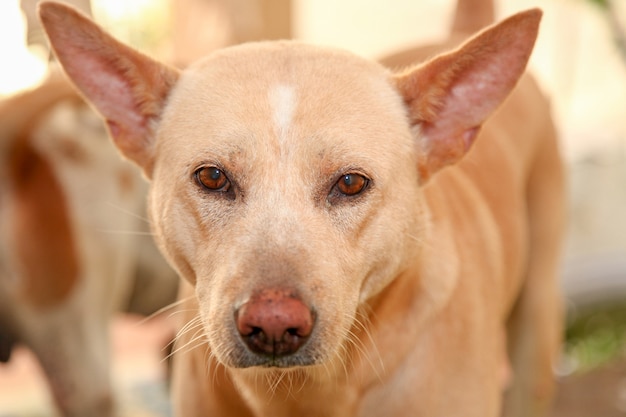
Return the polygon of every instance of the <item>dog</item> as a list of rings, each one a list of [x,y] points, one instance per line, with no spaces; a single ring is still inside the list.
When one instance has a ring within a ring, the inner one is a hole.
[[[138,272],[162,265],[161,274],[151,274],[150,279],[161,284],[160,295],[168,292],[168,280],[176,284],[175,278],[147,236],[147,222],[140,216],[145,210],[146,183],[130,163],[122,160],[110,142],[101,119],[89,108],[62,74],[54,73],[42,85],[0,102],[0,231],[0,308],[0,360],[9,361],[12,343],[20,342],[29,347],[37,357],[47,378],[55,402],[63,416],[109,417],[114,415],[115,404],[109,369],[109,324],[112,313],[128,308]],[[152,297],[153,306],[169,302]]]
[[[537,9],[521,12],[476,34],[457,48],[397,72],[348,52],[291,41],[250,43],[220,50],[180,71],[152,59],[119,42],[80,13],[60,3],[43,2],[39,12],[53,50],[74,84],[101,114],[118,149],[150,179],[149,216],[160,249],[183,280],[178,352],[174,358],[173,394],[176,416],[451,416],[540,415],[547,410],[553,387],[552,367],[559,348],[561,309],[557,279],[563,216],[563,174],[548,103],[524,71],[537,35],[541,14]]]

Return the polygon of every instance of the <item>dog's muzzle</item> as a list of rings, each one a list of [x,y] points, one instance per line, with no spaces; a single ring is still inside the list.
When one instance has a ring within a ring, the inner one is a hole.
[[[255,355],[266,358],[268,365],[278,362],[284,362],[279,359],[295,354],[306,342],[313,331],[315,316],[311,309],[303,302],[296,291],[288,289],[271,289],[262,290],[256,293],[235,312],[235,321],[238,332],[248,349]]]

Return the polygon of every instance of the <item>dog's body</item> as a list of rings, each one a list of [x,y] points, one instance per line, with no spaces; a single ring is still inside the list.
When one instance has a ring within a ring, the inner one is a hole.
[[[142,263],[159,263],[158,253],[152,244],[154,258],[148,260],[150,243],[142,234],[147,232],[146,221],[141,217],[145,210],[145,182],[128,162],[122,161],[108,139],[106,131],[100,119],[84,102],[61,74],[56,74],[37,88],[0,102],[0,151],[1,165],[0,224],[2,232],[0,243],[0,339],[5,341],[3,361],[8,359],[10,339],[16,339],[31,348],[39,360],[48,379],[55,400],[63,416],[113,416],[113,395],[109,374],[109,320],[112,313],[128,306],[135,277]],[[168,267],[161,261],[165,275]]]
[[[506,415],[537,415],[545,410],[552,388],[551,366],[558,348],[560,318],[556,274],[562,217],[562,175],[548,105],[527,77],[485,126],[470,155],[457,163],[471,147],[483,122],[509,94],[522,74],[535,38],[540,12],[523,12],[479,35],[459,49],[396,75],[379,65],[343,52],[287,42],[244,45],[217,52],[180,73],[121,45],[80,15],[62,6],[45,3],[41,15],[54,48],[70,77],[107,119],[113,139],[125,155],[137,163],[151,181],[150,214],[161,248],[184,279],[182,314],[186,322],[179,337],[180,353],[175,357],[174,394],[178,416],[497,416],[502,408],[502,394],[509,382],[509,354],[514,368]]]

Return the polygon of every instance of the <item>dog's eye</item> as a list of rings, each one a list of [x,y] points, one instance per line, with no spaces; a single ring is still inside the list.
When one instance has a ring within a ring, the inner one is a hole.
[[[229,180],[222,170],[216,167],[202,167],[195,172],[195,178],[199,185],[200,185],[206,189],[212,191],[226,192],[230,190],[231,184]]]
[[[350,174],[346,174],[341,177],[336,184],[337,190],[342,194],[346,196],[354,196],[364,191],[367,187],[370,181],[365,177],[360,174],[352,173]]]

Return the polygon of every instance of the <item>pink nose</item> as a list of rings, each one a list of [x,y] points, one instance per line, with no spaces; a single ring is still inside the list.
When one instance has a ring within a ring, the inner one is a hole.
[[[240,307],[236,314],[236,324],[239,332],[248,347],[255,353],[268,355],[275,357],[293,354],[305,343],[313,328],[314,317],[311,311],[293,290],[279,289],[265,289],[255,294],[244,304]]]

